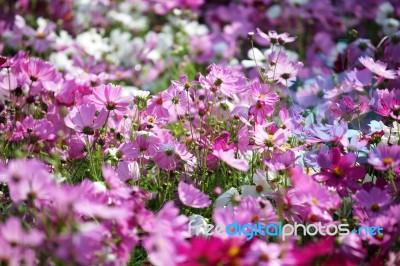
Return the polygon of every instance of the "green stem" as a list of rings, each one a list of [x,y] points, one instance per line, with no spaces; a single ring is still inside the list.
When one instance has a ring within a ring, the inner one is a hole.
[[[256,65],[256,68],[260,76],[262,83],[265,83],[265,80],[262,74],[261,70],[258,65],[255,55],[254,48],[254,43],[252,39],[251,41],[251,45],[252,49],[253,59]]]

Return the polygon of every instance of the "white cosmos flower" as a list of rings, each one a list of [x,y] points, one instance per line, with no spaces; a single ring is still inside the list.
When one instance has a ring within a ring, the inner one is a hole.
[[[88,31],[82,33],[77,36],[76,40],[79,45],[84,49],[86,53],[95,57],[95,59],[100,60],[102,57],[102,55],[110,51],[111,47],[108,43],[108,38],[103,38],[101,34],[96,31],[97,30],[93,28]]]
[[[383,130],[384,132],[384,134],[381,139],[382,143],[389,144],[387,143],[393,144],[397,144],[399,140],[399,138],[400,124],[395,121],[394,121],[392,125],[392,127],[389,127],[380,122]]]
[[[242,196],[251,196],[256,198],[259,197],[265,196],[265,195],[273,193],[274,191],[270,184],[267,182],[266,177],[266,172],[262,170],[258,169],[254,175],[253,177],[253,181],[254,185],[244,185],[240,188],[242,188]],[[269,174],[268,178],[274,180],[275,176],[272,171],[268,172],[272,174]]]
[[[232,206],[232,201],[233,201],[235,197],[239,197],[239,193],[235,188],[231,187],[228,191],[225,192],[216,199],[215,203],[215,207],[219,207]]]
[[[124,97],[127,96],[133,96],[136,98],[138,98],[147,99],[147,98],[150,94],[150,92],[148,91],[141,90],[137,87],[133,86],[123,86],[123,89],[122,94]]]

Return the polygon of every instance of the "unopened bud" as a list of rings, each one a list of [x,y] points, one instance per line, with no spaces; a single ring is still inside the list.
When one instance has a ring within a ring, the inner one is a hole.
[[[254,32],[248,32],[248,34],[247,35],[249,40],[252,41],[254,40],[254,34],[255,36]]]

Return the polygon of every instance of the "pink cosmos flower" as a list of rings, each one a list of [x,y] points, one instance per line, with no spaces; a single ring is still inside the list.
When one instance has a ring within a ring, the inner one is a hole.
[[[172,170],[174,169],[183,162],[187,163],[191,163],[195,157],[187,151],[186,146],[178,142],[174,141],[164,143],[160,144],[157,154],[153,158],[153,159],[159,167],[165,170]]]
[[[171,114],[178,115],[184,115],[188,110],[189,98],[188,100],[186,91],[178,89],[176,86],[172,85],[165,92],[165,97],[163,100],[164,105],[163,106],[169,110]]]
[[[267,79],[275,82],[276,81],[280,83],[285,86],[291,86],[295,80],[297,75],[299,71],[303,66],[303,63],[299,62],[295,62],[287,60],[288,61],[283,61],[279,62],[267,72]]]
[[[55,138],[53,124],[49,121],[45,119],[38,120],[34,120],[32,116],[28,116],[21,122],[23,123],[17,122],[16,124],[16,128],[13,133],[11,140],[15,140],[15,141],[23,139],[30,139],[31,141],[46,140],[51,140]]]
[[[193,81],[189,82],[189,80],[187,76],[185,75],[179,75],[179,80],[171,80],[171,84],[172,84],[178,88],[178,89],[182,90],[191,91],[193,90],[195,85],[199,85],[199,82],[197,81]]]
[[[214,64],[208,67],[209,73],[205,77],[201,76],[199,80],[201,84],[205,89],[210,90],[214,92],[219,92],[227,97],[231,97],[235,94],[245,91],[248,87],[246,84],[246,79],[244,76],[234,73],[231,68],[219,66]]]
[[[325,186],[321,186],[310,178],[309,176],[298,172],[300,167],[292,172],[292,178],[295,185],[295,188],[291,190],[291,192],[295,199],[300,203],[301,208],[301,203],[305,204],[303,209],[301,211],[302,218],[307,220],[311,222],[332,222],[332,217],[330,211],[338,208],[341,204],[341,200],[337,193],[333,193]]]
[[[321,172],[314,175],[313,177],[316,181],[321,182],[326,182],[327,185],[335,187],[343,196],[347,194],[346,188],[349,188],[353,190],[359,187],[356,183],[357,180],[362,178],[365,176],[366,172],[365,168],[361,166],[354,166],[357,158],[355,154],[351,153],[348,153],[342,156],[340,149],[335,147],[327,154],[320,154],[317,159],[318,163],[321,168]]]
[[[365,102],[361,102],[357,104],[354,101],[351,97],[347,96],[343,96],[341,100],[337,103],[333,105],[329,108],[329,110],[332,116],[337,119],[342,118],[347,121],[351,121],[355,119],[359,116],[369,111],[369,104]]]
[[[133,143],[133,147],[132,152],[133,158],[137,158],[140,157],[141,153],[142,153],[148,158],[152,157],[157,153],[160,140],[153,132],[141,131],[137,131],[135,140],[131,143]]]
[[[344,139],[346,134],[348,130],[348,125],[346,122],[342,121],[341,122],[331,125],[325,124],[327,125],[314,125],[309,129],[309,133],[310,133],[316,137],[312,137],[308,138],[309,143],[310,142],[340,142]]]
[[[371,100],[371,104],[377,113],[382,116],[391,118],[399,122],[400,122],[400,90],[398,89],[389,90],[385,89],[386,90],[377,90],[374,95],[374,96]]]
[[[148,253],[150,262],[154,265],[159,266],[165,265],[167,260],[169,265],[175,265],[183,260],[184,258],[178,255],[178,248],[184,248],[187,244],[184,240],[188,235],[188,218],[183,215],[179,215],[179,209],[175,207],[171,201],[165,203],[162,208],[153,219],[153,225],[150,229],[150,235],[143,240],[143,245]]]
[[[274,92],[269,92],[269,86],[264,84],[260,84],[258,81],[254,81],[251,86],[252,94],[253,98],[257,100],[256,104],[252,105],[249,110],[249,115],[253,116],[256,123],[261,124],[265,122],[267,117],[268,117],[272,114],[274,110],[274,106],[279,100],[278,95]]]
[[[265,162],[269,169],[270,169],[275,172],[277,172],[281,170],[284,170],[290,167],[295,163],[296,159],[295,153],[291,150],[288,150],[284,152],[275,152],[272,157],[271,160]]]
[[[169,118],[171,112],[172,114],[174,110],[169,110],[165,105],[166,101],[170,100],[170,96],[169,98],[166,93],[160,93],[157,95],[152,97],[148,102],[147,109],[147,113],[149,114],[153,114],[160,118]]]
[[[208,196],[203,193],[198,189],[193,186],[193,185],[185,183],[186,182],[181,181],[178,186],[178,193],[180,201],[185,205],[188,206],[195,208],[205,208],[209,206],[210,206],[211,202]]]
[[[116,156],[118,159],[127,160],[132,160],[136,158],[136,156],[138,153],[134,148],[134,146],[132,142],[123,142],[118,148],[117,153],[116,151]]]
[[[39,206],[48,200],[50,200],[51,192],[54,188],[54,179],[51,178],[40,161],[32,160],[13,160],[8,165],[7,171],[4,173],[5,177],[3,177],[7,182],[9,189],[11,199],[16,202],[27,200],[32,201],[37,206]]]
[[[376,149],[370,152],[369,154],[368,163],[372,165],[375,169],[384,171],[390,169],[397,169],[400,165],[400,146],[398,145],[388,146],[383,144],[379,144]]]
[[[106,109],[102,109],[96,118],[96,106],[93,104],[84,104],[78,107],[74,107],[65,118],[64,121],[67,127],[71,128],[78,132],[81,132],[87,135],[93,135],[95,130],[100,129],[104,124],[107,118],[107,113]]]
[[[256,240],[250,247],[244,260],[245,264],[242,265],[261,265],[268,266],[283,265],[284,260],[283,257],[283,248],[281,245],[274,243],[267,243],[262,240]]]
[[[53,22],[49,21],[46,21],[46,20],[42,18],[38,18],[37,20],[38,28],[35,30],[28,26],[26,26],[23,30],[25,35],[29,36],[31,38],[30,39],[27,43],[28,45],[32,45],[34,50],[38,52],[42,52],[46,51],[55,40],[55,30],[56,26]]]
[[[229,133],[225,131],[223,131],[214,141],[213,148],[213,152],[208,157],[208,162],[210,162],[216,157],[230,166],[239,170],[243,171],[247,171],[248,169],[248,164],[245,160],[237,159],[235,157],[235,146],[232,142],[229,146],[228,144],[230,137]]]
[[[260,37],[267,40],[268,41],[272,44],[277,44],[282,45],[286,43],[290,43],[296,40],[297,37],[292,37],[287,33],[278,34],[277,32],[272,30],[268,31],[268,34],[265,33],[258,28],[257,27],[257,32]]]
[[[129,180],[133,180],[136,181],[139,179],[140,173],[139,164],[136,162],[128,162],[124,161],[119,163],[116,170],[120,179],[125,182]]]
[[[4,240],[5,240],[11,245],[19,245],[23,247],[26,246],[32,246],[34,247],[39,245],[43,242],[44,238],[44,234],[41,232],[35,229],[28,231],[24,229],[19,219],[15,217],[11,217],[7,219],[5,224],[0,225],[0,234]]]
[[[229,150],[225,151],[221,149],[219,150],[214,150],[212,154],[214,155],[222,161],[229,165],[230,166],[241,171],[247,171],[249,168],[248,162],[242,159],[236,159],[235,156],[235,151],[233,150]]]
[[[115,86],[111,84],[101,85],[93,89],[93,94],[89,96],[89,100],[91,100],[100,111],[103,108],[111,112],[112,111],[119,115],[126,113],[129,106],[129,102],[131,99],[131,97],[122,97],[122,86]]]
[[[392,199],[386,190],[382,190],[374,186],[369,192],[365,190],[359,190],[352,196],[355,201],[355,212],[358,217],[363,221],[369,220],[370,217],[377,215],[388,208]]]
[[[286,138],[286,134],[285,130],[281,129],[276,130],[275,132],[267,131],[271,125],[271,123],[267,123],[269,124],[260,125],[256,125],[255,127],[254,134],[254,141],[256,145],[262,148],[267,149],[272,149],[273,147],[277,147],[279,148],[284,142]]]
[[[380,80],[387,79],[395,79],[396,75],[395,71],[391,70],[387,70],[387,64],[380,61],[376,61],[376,63],[371,57],[365,56],[367,57],[363,57],[359,58],[359,61],[368,69],[372,72],[376,74]]]
[[[28,59],[21,59],[20,69],[22,73],[26,74],[31,81],[33,86],[40,85],[46,90],[51,91],[56,91],[57,89],[56,83],[57,83],[60,77],[58,72],[55,69],[53,65],[38,58],[30,58]],[[40,88],[37,89],[40,90]]]

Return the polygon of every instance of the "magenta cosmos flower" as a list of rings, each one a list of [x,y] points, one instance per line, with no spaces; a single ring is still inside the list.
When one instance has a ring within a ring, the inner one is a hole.
[[[321,168],[321,172],[314,175],[313,177],[316,181],[321,182],[326,182],[327,185],[335,187],[341,194],[345,195],[347,194],[346,187],[353,189],[358,187],[355,181],[364,177],[366,173],[365,168],[361,166],[354,166],[356,159],[356,155],[353,153],[348,153],[342,156],[340,149],[335,147],[327,154],[320,154],[317,159],[318,163]]]
[[[74,107],[70,112],[65,118],[64,121],[67,127],[71,128],[78,132],[81,132],[87,135],[93,135],[95,130],[100,129],[104,124],[107,118],[107,111],[104,109],[102,109],[96,118],[96,108],[94,104],[85,104],[78,107]]]
[[[400,89],[393,89],[389,91],[390,90],[384,89],[386,90],[377,90],[371,102],[375,110],[378,114],[382,116],[391,118],[399,122],[400,122]]]
[[[205,208],[209,206],[210,206],[211,202],[208,196],[203,193],[198,189],[193,186],[193,185],[185,183],[186,182],[181,181],[178,186],[178,193],[180,201],[185,205],[188,206],[195,208]]]
[[[247,89],[246,80],[244,76],[234,73],[230,68],[219,66],[214,64],[208,67],[209,72],[206,77],[202,76],[200,78],[200,82],[203,87],[214,92],[219,92],[226,96],[231,97],[235,94],[242,92]]]
[[[380,170],[397,169],[400,165],[400,147],[399,145],[387,146],[383,144],[379,144],[375,150],[370,152],[369,154],[368,163],[374,166],[375,169]]]
[[[111,84],[101,85],[93,89],[93,94],[88,97],[95,105],[100,111],[103,108],[105,108],[109,111],[113,111],[119,115],[123,115],[128,108],[131,97],[122,97],[122,87],[118,86],[115,86]]]

